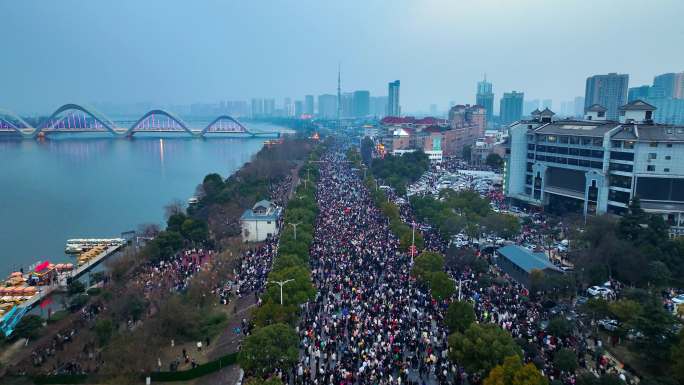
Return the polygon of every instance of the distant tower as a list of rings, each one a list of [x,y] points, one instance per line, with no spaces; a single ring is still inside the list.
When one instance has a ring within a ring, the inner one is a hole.
[[[342,104],[341,95],[341,64],[338,63],[338,76],[337,97],[337,127],[339,130],[340,126],[340,121]]]

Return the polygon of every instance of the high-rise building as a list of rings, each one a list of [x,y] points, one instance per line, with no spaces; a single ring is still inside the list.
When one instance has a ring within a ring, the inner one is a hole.
[[[629,75],[625,74],[610,73],[606,75],[595,75],[587,78],[585,92],[585,109],[593,105],[598,104],[607,109],[606,115],[607,119],[617,121],[619,117],[619,107],[627,103]]]
[[[494,95],[493,93],[492,82],[487,82],[485,74],[483,81],[478,82],[477,85],[476,104],[481,106],[485,109],[486,113],[486,119],[489,123],[492,121],[494,102]]]
[[[523,115],[526,116],[530,116],[531,112],[535,110],[539,110],[540,108],[540,103],[539,99],[536,99],[532,100],[525,100],[523,104]]]
[[[438,115],[438,111],[437,106],[436,104],[430,104],[430,114],[432,117],[436,117]]]
[[[380,96],[378,97],[371,97],[370,104],[371,111],[371,115],[378,118],[382,118],[386,116],[387,112],[388,98],[387,96]]]
[[[315,111],[314,108],[314,96],[312,95],[307,95],[305,96],[304,109],[304,113],[308,115],[313,115]]]
[[[295,101],[294,106],[294,115],[296,118],[300,118],[304,112],[304,102],[302,101]]]
[[[336,118],[337,114],[337,96],[330,94],[318,95],[318,117],[325,119],[332,119]]]
[[[286,97],[285,99],[284,97],[283,107],[283,111],[284,115],[289,117],[294,115],[294,107],[292,103],[292,101],[290,97]]]
[[[525,93],[513,91],[504,93],[500,101],[500,120],[502,125],[508,125],[521,119],[522,115],[523,102]]]
[[[339,105],[340,117],[344,118],[353,117],[353,98],[354,94],[351,92],[345,92],[340,95],[341,108]]]
[[[254,117],[259,117],[264,115],[264,100],[262,99],[253,98],[251,101],[251,115],[254,119]]]
[[[628,89],[628,103],[636,100],[646,100],[652,93],[652,87],[648,85],[645,85],[637,87],[632,87]]]
[[[275,112],[275,99],[265,99],[264,102],[264,107],[263,114],[266,116],[273,116]]]
[[[654,78],[651,96],[656,97],[673,98],[680,99],[684,98],[684,71],[679,73],[668,73],[659,75]]]
[[[400,80],[396,80],[388,84],[388,103],[387,116],[401,116],[400,101]]]
[[[574,98],[574,115],[580,117],[584,115],[584,110],[585,98],[580,96],[578,96]]]
[[[370,111],[370,92],[364,90],[354,91],[353,98],[353,115],[356,117],[365,117],[369,115]]]
[[[542,106],[541,108],[542,110],[548,108],[548,109],[552,109],[552,99],[544,99],[542,102]]]

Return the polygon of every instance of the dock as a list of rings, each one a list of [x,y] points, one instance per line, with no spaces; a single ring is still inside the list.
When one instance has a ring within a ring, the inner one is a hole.
[[[92,269],[107,258],[123,247],[123,245],[115,245],[109,247],[86,263],[71,271],[60,274],[58,278],[58,283],[53,285],[37,287],[38,291],[34,296],[13,308],[0,319],[0,329],[6,336],[10,335],[23,316],[34,307],[48,297],[55,291],[66,288],[71,281],[78,278]]]

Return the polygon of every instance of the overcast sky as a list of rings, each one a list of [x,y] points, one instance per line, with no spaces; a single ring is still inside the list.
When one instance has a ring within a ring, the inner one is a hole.
[[[503,91],[525,91],[525,99],[552,98],[557,109],[561,102],[583,94],[587,75],[612,72],[629,73],[631,86],[651,83],[654,74],[684,70],[684,0],[604,0],[600,1],[528,0],[351,0],[336,1],[318,0],[259,0],[181,1],[163,0],[69,1],[0,0],[0,107],[21,112],[50,112],[66,102],[151,102],[159,105],[266,97],[302,99],[304,94],[335,93],[338,61],[342,64],[342,91],[366,89],[373,95],[386,95],[388,82],[400,78],[402,111],[426,111],[433,102],[444,110],[450,101],[473,104],[476,84],[485,72],[493,84],[497,102]]]

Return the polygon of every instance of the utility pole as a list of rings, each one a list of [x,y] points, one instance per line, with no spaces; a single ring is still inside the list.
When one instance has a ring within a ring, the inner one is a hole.
[[[267,281],[267,283],[278,284],[280,287],[280,301],[281,307],[283,304],[283,286],[288,283],[292,281],[294,281],[294,279],[288,279],[290,280],[280,281]]]
[[[462,283],[466,282],[470,282],[470,280],[466,280],[460,279],[458,281],[458,301],[460,302],[462,299]]]
[[[299,223],[289,223],[289,225],[293,226],[294,230],[294,239],[296,242],[297,236],[297,226],[301,224],[301,222],[297,222]]]

